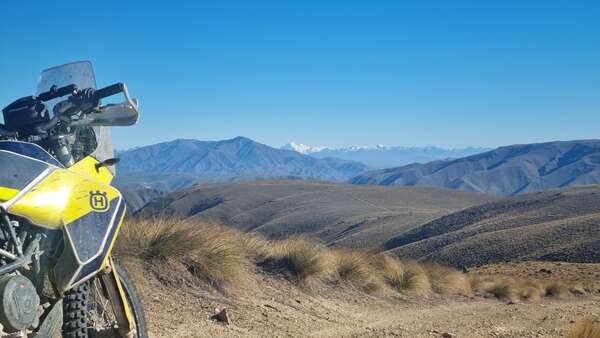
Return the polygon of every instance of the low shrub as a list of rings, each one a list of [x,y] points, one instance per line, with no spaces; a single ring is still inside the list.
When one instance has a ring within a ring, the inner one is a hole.
[[[551,282],[546,285],[546,296],[550,296],[558,298],[568,298],[572,294],[567,286],[560,282]]]
[[[378,259],[369,253],[343,250],[335,250],[330,253],[335,278],[351,284],[356,287],[368,292],[378,290],[381,286],[381,276],[375,268],[374,270],[373,262]]]
[[[203,221],[168,219],[129,219],[123,225],[114,251],[115,255],[124,260],[136,258],[149,262],[164,263],[172,263],[176,262],[184,264],[192,275],[218,288],[223,288],[230,285],[239,284],[248,277],[246,256],[239,244],[238,233],[219,224]]]
[[[442,295],[451,294],[469,295],[471,292],[471,285],[467,275],[454,269],[438,265],[426,265],[425,269],[429,278],[433,291]]]
[[[404,293],[426,294],[432,291],[431,285],[427,274],[421,265],[415,262],[401,262],[400,265],[395,266],[391,265],[392,269],[390,269],[391,274],[388,275],[386,279],[389,285],[399,292]]]
[[[312,279],[318,278],[322,276],[326,270],[324,252],[324,248],[321,246],[300,236],[294,236],[282,241],[275,242],[267,256],[259,265],[268,270],[275,270],[284,271],[290,274],[296,282],[303,284]]]

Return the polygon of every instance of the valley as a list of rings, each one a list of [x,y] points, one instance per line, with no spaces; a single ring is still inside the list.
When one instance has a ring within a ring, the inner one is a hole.
[[[166,216],[171,217],[216,220],[239,230],[257,232],[271,238],[284,238],[297,233],[318,239],[327,245],[366,249],[380,247],[390,239],[438,217],[479,204],[495,200],[492,196],[444,189],[362,186],[336,183],[283,180],[208,184],[173,193],[153,200],[136,213],[142,217]]]

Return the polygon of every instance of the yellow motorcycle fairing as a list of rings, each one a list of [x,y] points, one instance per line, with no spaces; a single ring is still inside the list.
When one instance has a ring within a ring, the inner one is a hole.
[[[56,169],[42,180],[34,187],[9,207],[8,212],[27,218],[32,223],[46,228],[57,229],[98,212],[103,213],[108,211],[110,204],[116,199],[120,199],[120,193],[115,188],[76,173],[68,169]]]
[[[10,213],[25,218],[33,224],[48,229],[62,229],[64,234],[64,249],[53,271],[54,283],[59,292],[65,291],[93,276],[107,264],[110,252],[125,213],[125,204],[119,191],[109,184],[113,177],[109,170],[98,165],[98,161],[91,157],[87,157],[71,167],[66,169],[31,159],[28,168],[35,167],[33,171],[18,182],[6,179],[6,184],[0,180],[0,186],[13,185],[17,193],[1,205]],[[23,186],[26,177],[32,181]],[[0,171],[5,164],[0,161]],[[36,172],[36,177],[31,179]]]
[[[56,168],[61,165],[40,147],[34,144],[24,142],[12,141],[0,141],[0,203],[6,210],[6,203],[18,196],[20,192],[36,182],[46,172],[51,168]]]

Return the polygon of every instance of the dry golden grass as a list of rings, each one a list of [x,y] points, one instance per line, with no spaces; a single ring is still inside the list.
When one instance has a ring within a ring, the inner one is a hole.
[[[546,296],[562,298],[586,292],[582,286],[554,281],[507,277],[499,275],[482,276],[462,273],[452,268],[436,265],[400,260],[389,255],[338,249],[329,249],[300,235],[279,241],[268,240],[259,235],[242,233],[219,224],[200,220],[156,219],[129,219],[124,223],[114,254],[125,260],[132,257],[159,266],[177,264],[184,273],[222,290],[248,284],[256,267],[267,271],[287,273],[298,285],[307,285],[313,282],[340,282],[367,292],[392,290],[404,294],[425,295],[433,292],[443,295],[455,294],[468,295],[474,292],[504,300],[516,300],[521,299],[534,301]],[[166,274],[164,268],[161,273]]]
[[[145,261],[161,263],[172,263],[176,262],[184,264],[192,275],[218,288],[224,288],[228,286],[241,283],[249,277],[247,269],[248,263],[245,253],[237,241],[238,233],[218,224],[204,221],[192,221],[173,219],[128,219],[123,226],[115,250],[115,255],[124,259],[135,257]]]
[[[295,281],[302,284],[312,279],[322,277],[326,270],[325,256],[324,255],[325,248],[318,244],[300,236],[294,236],[282,241],[274,242],[262,263],[261,264],[264,268],[285,271],[291,274]]]
[[[495,297],[502,300],[514,300],[516,297],[516,292],[514,285],[508,281],[499,281],[486,290],[487,292],[491,294]]]
[[[517,300],[520,291],[517,288],[518,283],[514,280],[510,278],[497,276],[488,276],[484,277],[478,276],[473,276],[470,281],[472,289],[476,292],[495,297],[502,300]]]
[[[518,294],[520,298],[527,300],[534,301],[538,300],[546,295],[546,291],[545,287],[542,283],[535,281],[527,281],[520,283],[518,289],[519,289]]]
[[[566,283],[558,281],[549,281],[533,279],[513,278],[497,275],[479,276],[481,275],[473,275],[470,279],[471,286],[476,293],[491,295],[502,300],[523,300],[536,301],[543,297],[568,298],[577,295],[585,294],[585,290],[579,285],[575,284],[570,286]]]
[[[596,338],[600,337],[600,324],[596,323],[591,320],[583,320],[576,323],[575,327],[569,332],[567,338]]]
[[[363,290],[368,292],[380,289],[383,283],[380,274],[374,267],[373,262],[378,259],[371,254],[365,252],[342,250],[337,249],[330,252],[330,262],[333,272],[335,278],[348,283]]]
[[[248,257],[255,262],[261,261],[267,258],[271,254],[274,243],[260,235],[251,233],[245,234],[240,234],[238,239],[242,247],[245,251]]]
[[[438,265],[426,265],[425,269],[429,278],[433,291],[440,294],[454,294],[469,295],[471,292],[471,285],[467,275],[454,269]]]
[[[395,290],[403,290],[404,279],[404,275],[405,269],[402,263],[398,260],[394,258],[387,255],[381,255],[381,258],[376,262],[375,266],[378,270],[382,277],[386,285],[390,287]]]
[[[547,284],[546,285],[546,296],[550,296],[558,298],[567,298],[571,296],[571,292],[567,286],[563,283],[559,282],[551,282]]]
[[[121,228],[118,241],[116,243],[115,254],[123,258],[132,257],[137,257],[145,260],[164,259],[180,259],[195,249],[199,243],[200,228],[195,229],[186,222],[179,220],[153,219],[129,219],[124,222]]]
[[[585,287],[582,283],[578,282],[575,282],[574,284],[573,282],[569,288],[569,292],[570,290],[571,294],[578,295],[582,295],[586,293],[586,291]]]
[[[579,295],[597,292],[600,288],[600,264],[588,263],[545,262],[535,261],[528,261],[524,262],[509,262],[495,263],[480,267],[471,269],[471,274],[476,274],[486,276],[511,276],[517,279],[532,281],[539,284],[550,284],[556,281],[559,281],[569,288],[572,294]]]
[[[404,293],[427,294],[432,292],[431,284],[424,268],[418,263],[408,261],[410,262],[399,262],[392,264],[388,261],[388,269],[384,276],[387,283],[394,289],[399,292]]]

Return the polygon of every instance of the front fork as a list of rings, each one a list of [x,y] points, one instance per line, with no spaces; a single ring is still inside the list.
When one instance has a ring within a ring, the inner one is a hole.
[[[136,334],[136,322],[127,295],[119,277],[117,270],[114,265],[112,257],[109,257],[107,264],[103,272],[99,276],[101,282],[106,291],[116,317],[120,336],[124,338],[133,338]]]

